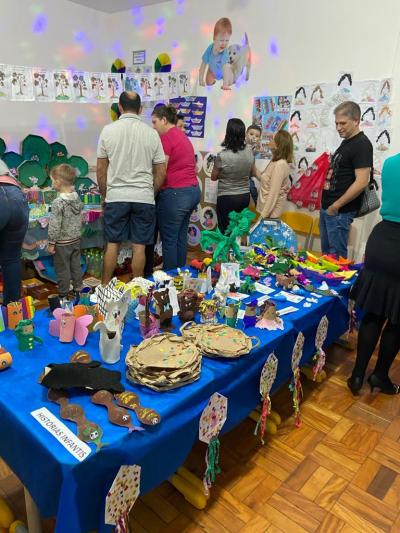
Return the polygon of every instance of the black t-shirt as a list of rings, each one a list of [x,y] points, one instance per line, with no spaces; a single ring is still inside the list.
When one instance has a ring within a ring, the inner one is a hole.
[[[355,181],[355,169],[366,168],[373,168],[373,148],[371,142],[363,132],[360,132],[350,139],[344,139],[339,147],[333,155],[331,159],[331,165],[332,173],[330,179],[326,179],[322,195],[322,208],[326,209],[342,196]],[[340,213],[345,213],[353,211],[358,211],[361,205],[362,193],[339,210]]]

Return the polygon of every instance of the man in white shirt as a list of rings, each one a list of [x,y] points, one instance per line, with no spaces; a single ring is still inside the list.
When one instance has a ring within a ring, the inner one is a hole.
[[[133,277],[143,276],[145,261],[145,246],[154,242],[155,222],[155,196],[165,180],[166,169],[165,157],[159,136],[156,131],[142,121],[139,116],[142,109],[140,96],[136,93],[123,91],[120,96],[118,107],[121,114],[118,120],[104,127],[99,138],[97,154],[97,179],[100,192],[105,203],[104,212],[104,231],[107,244],[104,258],[102,283],[107,284],[111,279],[116,266],[119,247],[122,242],[131,241],[133,250],[132,265]]]

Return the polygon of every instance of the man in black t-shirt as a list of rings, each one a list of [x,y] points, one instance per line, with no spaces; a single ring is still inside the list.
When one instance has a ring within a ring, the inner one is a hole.
[[[343,141],[331,158],[331,167],[327,175],[322,196],[322,204],[320,214],[320,231],[322,253],[336,256],[347,257],[347,246],[351,224],[361,205],[362,195],[368,184],[373,164],[373,146],[367,137],[359,128],[361,112],[360,107],[356,103],[348,101],[337,106],[334,111],[336,128]]]

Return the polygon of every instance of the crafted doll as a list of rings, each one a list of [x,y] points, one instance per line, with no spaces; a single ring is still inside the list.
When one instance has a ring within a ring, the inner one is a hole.
[[[35,342],[43,344],[43,340],[39,337],[34,335],[34,326],[32,320],[28,319],[24,320],[20,320],[14,331],[14,333],[18,340],[18,347],[20,351],[27,351],[33,349]]]

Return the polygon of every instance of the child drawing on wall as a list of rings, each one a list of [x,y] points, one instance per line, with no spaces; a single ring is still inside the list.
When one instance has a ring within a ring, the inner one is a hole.
[[[215,25],[213,41],[206,50],[202,57],[202,61],[199,72],[199,84],[202,86],[215,84],[216,80],[223,80],[221,89],[225,90],[229,90],[233,82],[233,74],[229,59],[228,47],[232,32],[232,26],[231,21],[225,17],[218,20]]]

